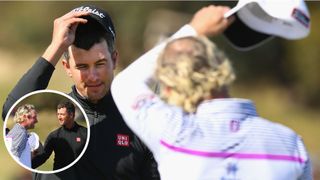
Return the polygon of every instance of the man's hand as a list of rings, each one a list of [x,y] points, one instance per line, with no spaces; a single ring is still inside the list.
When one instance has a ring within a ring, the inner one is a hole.
[[[39,143],[39,147],[33,151],[31,153],[31,159],[32,159],[38,155],[44,152],[44,148],[40,140]]]
[[[52,42],[51,44],[59,47],[65,50],[72,44],[75,38],[75,32],[77,27],[80,22],[84,24],[88,21],[87,20],[79,17],[87,15],[90,13],[81,11],[79,12],[75,12],[71,11],[63,16],[54,20],[54,26],[53,31]]]
[[[226,6],[217,6],[211,5],[206,7],[205,7],[196,12],[191,21],[189,24],[195,29],[198,34],[199,35],[208,36],[208,37],[217,35],[224,31],[234,20],[234,17],[224,18],[224,14],[228,11],[230,10],[230,8]]]
[[[81,11],[77,12],[71,11],[63,16],[54,20],[54,23],[52,39],[51,43],[45,52],[42,57],[46,59],[48,61],[55,66],[58,61],[62,55],[73,42],[74,42],[76,29],[80,22],[84,24],[88,21],[80,16],[84,16],[89,15],[89,12],[85,12]]]

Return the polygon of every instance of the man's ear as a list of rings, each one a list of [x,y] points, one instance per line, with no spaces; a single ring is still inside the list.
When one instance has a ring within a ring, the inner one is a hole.
[[[72,73],[71,73],[69,61],[65,59],[63,59],[62,62],[62,64],[65,70],[69,77],[72,77]]]
[[[75,115],[75,113],[70,112],[70,115],[74,121]]]
[[[118,61],[119,55],[118,51],[116,50],[114,51],[113,52],[111,56],[114,67],[113,65],[113,69],[115,69]]]

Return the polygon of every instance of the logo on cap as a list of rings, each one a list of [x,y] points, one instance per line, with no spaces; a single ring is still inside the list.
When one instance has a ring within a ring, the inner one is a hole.
[[[292,13],[292,17],[293,17],[304,26],[307,28],[309,28],[310,20],[310,18],[301,11],[299,9],[295,8],[296,9],[293,9]]]
[[[103,26],[106,30],[107,31],[112,34],[113,39],[115,39],[115,33],[114,31],[112,22],[110,18],[107,13],[103,10],[98,8],[96,8],[93,6],[83,6],[76,8],[71,11],[76,12],[89,12],[91,17],[93,18]]]
[[[86,7],[82,6],[73,10],[76,12],[82,11],[89,12],[92,14],[94,14],[100,17],[100,18],[104,18],[105,16],[101,11],[100,13],[97,9],[93,9],[89,7]]]

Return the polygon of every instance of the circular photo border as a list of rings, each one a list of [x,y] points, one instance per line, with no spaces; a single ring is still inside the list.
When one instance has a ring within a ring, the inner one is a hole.
[[[29,93],[25,95],[20,98],[12,105],[7,114],[5,118],[3,129],[3,140],[7,150],[12,158],[16,161],[19,165],[28,170],[36,173],[47,174],[59,173],[69,168],[79,161],[87,149],[90,139],[90,124],[87,116],[84,110],[80,104],[70,96],[67,94],[59,91],[48,89],[44,90],[37,90]],[[7,120],[8,120],[13,109],[22,101],[28,97],[36,94],[40,94],[41,93],[52,93],[60,95],[65,97],[74,103],[79,108],[85,119],[87,127],[87,134],[85,146],[79,155],[73,162],[62,168],[56,170],[48,171],[38,170],[27,166],[14,157],[13,153],[9,150],[8,145],[9,147],[8,143],[5,138],[6,138],[6,134]]]

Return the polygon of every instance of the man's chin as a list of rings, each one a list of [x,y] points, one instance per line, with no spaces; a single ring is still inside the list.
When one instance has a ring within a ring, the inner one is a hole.
[[[88,101],[95,104],[96,103],[102,98],[92,97],[88,97]]]
[[[95,103],[96,103],[106,95],[106,93],[90,93],[89,95],[88,93],[88,98],[87,98],[90,102]]]

